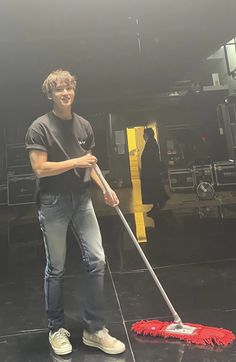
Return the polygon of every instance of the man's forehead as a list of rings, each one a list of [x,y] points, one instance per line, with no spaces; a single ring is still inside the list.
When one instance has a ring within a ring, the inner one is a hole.
[[[55,84],[55,87],[59,87],[68,86],[68,85],[70,86],[72,85],[72,81],[68,79],[57,79],[54,84]]]

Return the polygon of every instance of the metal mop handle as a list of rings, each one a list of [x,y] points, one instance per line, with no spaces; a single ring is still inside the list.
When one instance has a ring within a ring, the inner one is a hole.
[[[174,308],[156,275],[150,264],[143,251],[133,233],[130,227],[123,214],[118,206],[115,206],[116,211],[124,225],[130,236],[139,253],[147,267],[153,279],[164,299],[174,319],[174,321],[181,329],[183,326],[182,321],[177,313]],[[96,163],[93,167],[97,175],[104,187],[107,193],[112,197],[112,196],[109,185],[103,176],[101,171],[97,164]]]

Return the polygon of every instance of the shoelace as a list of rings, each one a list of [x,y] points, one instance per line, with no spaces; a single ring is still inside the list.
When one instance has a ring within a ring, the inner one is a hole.
[[[109,335],[109,330],[107,328],[103,328],[103,329],[97,332],[96,335],[100,338],[108,338],[113,341],[115,341],[115,338]]]
[[[67,342],[67,337],[70,337],[70,332],[63,328],[60,328],[54,335],[55,339],[56,339],[60,342]]]

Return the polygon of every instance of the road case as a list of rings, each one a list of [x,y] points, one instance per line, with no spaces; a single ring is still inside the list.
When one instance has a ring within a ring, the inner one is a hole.
[[[168,172],[169,186],[171,191],[177,191],[177,190],[181,191],[194,189],[194,180],[193,173],[192,169],[188,168],[184,169],[169,169]]]
[[[214,167],[216,183],[217,186],[232,185],[236,185],[236,173],[235,162],[227,161],[221,161],[214,163]]]
[[[7,179],[7,195],[8,205],[15,205],[30,204],[35,202],[36,180],[36,178],[34,174],[19,174],[9,173]]]
[[[211,184],[212,186],[214,183],[213,173],[213,169],[212,165],[208,164],[210,165],[201,165],[193,166],[194,183],[196,187],[197,186],[202,182],[206,182]]]
[[[25,148],[25,145],[23,144],[7,144],[6,147],[6,166],[9,170],[10,169],[18,167],[26,166],[30,165],[29,157]]]

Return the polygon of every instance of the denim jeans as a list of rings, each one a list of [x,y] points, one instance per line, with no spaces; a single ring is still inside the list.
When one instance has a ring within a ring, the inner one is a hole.
[[[44,285],[46,310],[48,318],[48,326],[50,331],[55,331],[64,326],[64,314],[62,284],[66,255],[66,237],[69,224],[72,228],[81,249],[83,260],[86,265],[88,279],[87,283],[86,300],[84,315],[84,326],[87,331],[91,333],[103,328],[105,323],[103,313],[103,291],[105,264],[105,259],[100,232],[98,224],[90,197],[87,192],[80,194],[69,192],[65,194],[61,194],[41,193],[39,200],[39,208],[38,212],[40,225],[43,233],[44,242],[46,254],[46,263]]]

